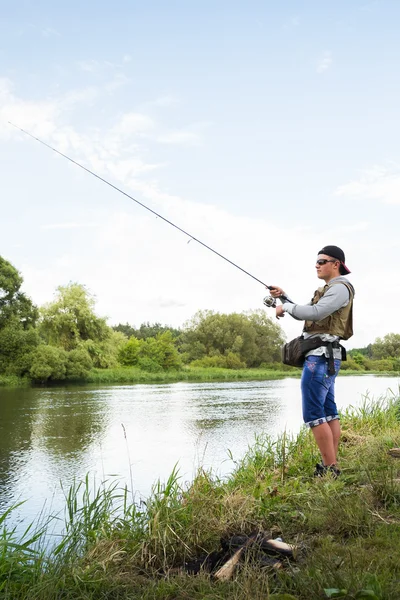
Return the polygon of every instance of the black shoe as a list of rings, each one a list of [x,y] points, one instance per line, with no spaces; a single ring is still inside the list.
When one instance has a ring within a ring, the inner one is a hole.
[[[325,475],[326,471],[326,467],[321,463],[317,463],[316,466],[316,468],[314,472],[314,477],[322,477]]]
[[[314,472],[314,477],[324,477],[328,474],[330,474],[335,480],[341,473],[341,471],[334,465],[326,466],[320,463],[316,463],[316,468]]]

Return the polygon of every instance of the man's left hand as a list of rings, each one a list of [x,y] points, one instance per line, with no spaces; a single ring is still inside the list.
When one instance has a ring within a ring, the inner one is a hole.
[[[285,312],[282,305],[280,305],[276,307],[276,318],[278,319],[285,316]]]

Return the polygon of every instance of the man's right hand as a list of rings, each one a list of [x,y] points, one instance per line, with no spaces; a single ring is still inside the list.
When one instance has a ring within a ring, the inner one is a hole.
[[[275,298],[278,298],[285,294],[282,288],[275,286],[270,286],[269,291],[271,296]]]

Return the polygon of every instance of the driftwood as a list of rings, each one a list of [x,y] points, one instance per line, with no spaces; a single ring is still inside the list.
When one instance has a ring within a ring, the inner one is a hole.
[[[226,563],[215,573],[214,578],[221,580],[229,580],[232,576],[237,564],[239,561],[241,556],[248,547],[255,542],[258,534],[254,534],[246,540]]]
[[[234,536],[229,540],[228,544],[231,549],[237,547],[234,553],[218,570],[214,575],[216,579],[225,581],[231,579],[239,562],[243,556],[250,548],[257,554],[256,561],[261,567],[269,567],[277,570],[283,568],[283,563],[279,559],[268,556],[264,553],[278,555],[288,558],[292,558],[295,548],[283,542],[280,538],[276,539],[269,539],[269,536],[263,532],[259,532],[250,536]]]
[[[257,531],[250,535],[239,534],[221,538],[221,548],[210,553],[204,553],[197,556],[177,567],[168,570],[164,575],[168,576],[181,573],[185,573],[189,575],[196,575],[202,572],[207,573],[216,580],[226,581],[232,578],[239,564],[245,561],[264,569],[270,569],[276,571],[283,568],[288,559],[296,558],[297,547],[285,543],[279,538],[272,539],[273,532]]]
[[[400,448],[393,448],[388,451],[388,454],[394,458],[400,458]]]

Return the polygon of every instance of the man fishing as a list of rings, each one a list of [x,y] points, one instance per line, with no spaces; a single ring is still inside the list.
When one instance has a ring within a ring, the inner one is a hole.
[[[337,458],[340,435],[339,415],[335,401],[334,388],[335,380],[340,368],[342,358],[345,358],[345,349],[338,343],[342,339],[346,340],[353,335],[353,325],[352,321],[354,290],[353,285],[343,276],[351,272],[346,266],[344,253],[338,246],[330,245],[324,247],[319,251],[316,263],[317,277],[325,282],[325,286],[318,289],[309,304],[303,305],[292,303],[283,290],[276,286],[271,286],[270,293],[274,298],[280,298],[282,303],[276,307],[276,315],[278,319],[288,313],[295,319],[304,321],[303,336],[305,340],[312,340],[319,346],[308,351],[305,356],[301,382],[303,417],[305,424],[311,428],[322,457],[322,464],[318,463],[314,475],[321,477],[330,472],[336,478],[340,473],[337,464]]]

